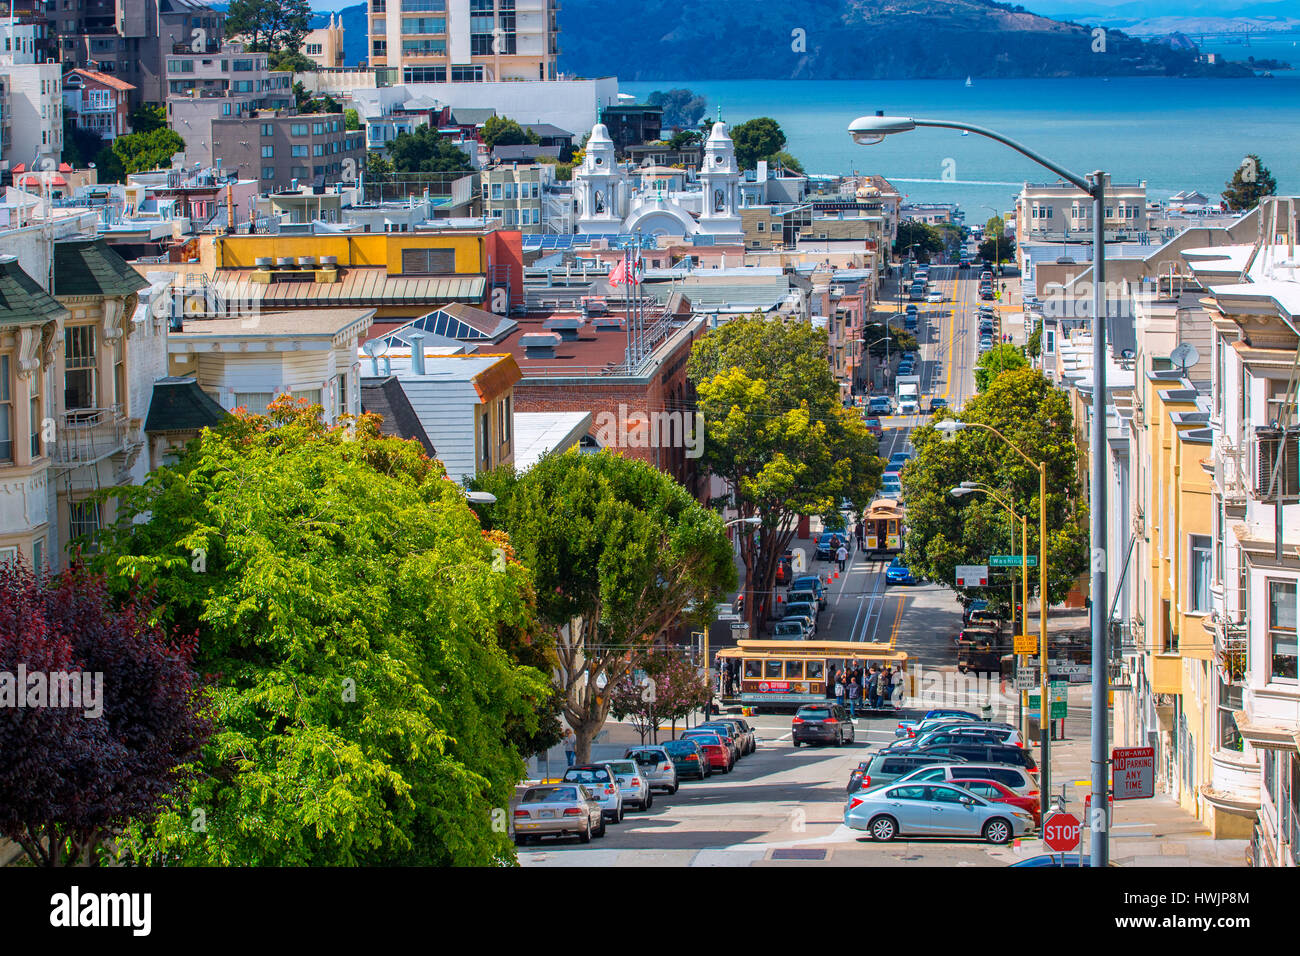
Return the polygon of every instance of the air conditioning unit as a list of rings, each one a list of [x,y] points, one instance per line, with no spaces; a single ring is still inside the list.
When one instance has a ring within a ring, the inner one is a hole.
[[[1300,500],[1300,428],[1281,428],[1256,428],[1255,434],[1256,450],[1255,493],[1258,498],[1265,501],[1274,501],[1292,499]]]

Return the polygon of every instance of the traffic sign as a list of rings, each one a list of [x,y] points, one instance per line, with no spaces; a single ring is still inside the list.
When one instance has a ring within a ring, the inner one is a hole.
[[[958,565],[956,569],[956,587],[983,587],[988,585],[988,566],[984,565],[972,566],[966,566]]]
[[[1015,635],[1013,650],[1015,654],[1036,654],[1038,651],[1038,634],[1025,634],[1023,635]]]
[[[1018,555],[991,555],[988,560],[989,567],[1009,567],[1018,568],[1022,566],[1022,557]],[[1037,567],[1037,557],[1030,555],[1025,563],[1029,567]]]
[[[1065,719],[1068,715],[1068,703],[1066,694],[1069,684],[1061,682],[1054,682],[1049,685],[1049,719]]]
[[[1051,851],[1064,853],[1074,849],[1079,845],[1081,829],[1081,825],[1078,819],[1069,813],[1058,812],[1051,815],[1044,821],[1043,830],[1043,842]]]
[[[1112,752],[1112,787],[1114,799],[1122,800],[1154,797],[1154,749],[1150,747],[1114,748]]]
[[[1039,676],[1037,672],[1023,669],[1017,671],[1014,677],[1014,689],[1018,691],[1033,690],[1039,686]]]

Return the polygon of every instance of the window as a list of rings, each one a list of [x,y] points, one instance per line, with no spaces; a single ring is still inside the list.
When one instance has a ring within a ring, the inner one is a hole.
[[[0,568],[16,565],[18,560],[18,549],[15,547],[0,547]]]
[[[490,427],[489,416],[485,408],[480,418],[480,437],[481,465],[484,470],[492,468],[492,460],[490,438]]]
[[[402,12],[446,12],[446,0],[401,0],[401,8]]]
[[[100,502],[92,500],[70,501],[69,506],[70,519],[69,524],[70,542],[85,536],[92,539],[86,550],[93,550],[93,536],[100,530]]]
[[[323,157],[325,154],[324,144],[313,144],[312,153],[313,157]]]
[[[312,135],[322,135],[325,131],[325,124],[317,122],[312,124]]]
[[[42,438],[40,397],[32,394],[29,404],[29,418],[30,454],[33,459],[39,458],[41,454],[41,444]]]
[[[453,249],[409,249],[402,249],[402,274],[415,274],[438,275],[455,273],[455,253]]]
[[[32,550],[32,564],[33,570],[39,573],[45,569],[45,539],[42,537],[37,537],[33,539]]]
[[[290,125],[290,136],[304,136],[308,135],[308,125],[304,123],[295,123]]]
[[[320,388],[292,392],[292,398],[296,401],[305,400],[308,405],[322,405]]]
[[[762,664],[761,660],[753,659],[746,659],[744,662],[744,679],[759,680],[762,676]]]
[[[347,390],[347,374],[346,372],[337,376],[337,402],[336,415],[341,415],[349,413]]]
[[[1223,750],[1243,752],[1243,739],[1238,729],[1235,718],[1235,711],[1244,709],[1242,685],[1220,682],[1218,692],[1219,747]]]
[[[244,408],[251,415],[264,415],[268,407],[275,397],[275,393],[269,392],[260,392],[256,393],[235,393],[235,408]]]
[[[291,158],[306,158],[308,154],[308,147],[305,145],[293,145],[291,148]]]
[[[415,17],[402,19],[402,34],[426,34],[441,35],[446,33],[446,19],[433,17]]]
[[[1270,680],[1296,681],[1298,652],[1296,619],[1297,611],[1297,586],[1295,581],[1279,581],[1271,580],[1267,582],[1269,598],[1268,621],[1268,643],[1270,658]]]
[[[783,669],[781,660],[766,660],[764,663],[764,677],[768,679],[774,679],[778,680],[782,679]]]
[[[265,145],[261,147],[261,157],[265,159],[274,158],[274,147],[270,145]]]
[[[261,179],[268,179],[272,180],[276,178],[276,168],[273,166],[263,166],[261,172]]]
[[[1190,594],[1189,611],[1193,613],[1209,613],[1211,597],[1210,593],[1212,570],[1212,545],[1210,536],[1192,535],[1190,539],[1191,549],[1189,569],[1189,586]]]
[[[402,50],[404,54],[420,56],[442,56],[446,54],[446,40],[423,39],[425,40],[402,40]],[[453,75],[457,69],[453,68]]]
[[[499,444],[507,444],[511,438],[511,397],[507,396],[497,402]]]
[[[261,126],[261,135],[264,137],[272,137],[274,132],[273,128],[273,124],[263,123]]]
[[[14,420],[13,415],[13,396],[11,380],[12,363],[10,354],[0,355],[0,461],[13,461],[13,451]]]
[[[95,404],[95,378],[96,362],[94,325],[65,327],[65,408],[69,410],[93,408]]]

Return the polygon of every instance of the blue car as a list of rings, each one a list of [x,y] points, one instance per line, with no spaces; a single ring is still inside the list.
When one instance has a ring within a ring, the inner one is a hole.
[[[968,711],[956,709],[940,708],[930,710],[921,718],[917,720],[904,720],[898,722],[895,732],[895,737],[908,736],[919,725],[927,721],[939,718],[952,718],[956,719],[967,718],[973,721],[982,720],[980,716]]]
[[[907,566],[902,563],[901,557],[896,556],[886,570],[886,580],[887,584],[915,584],[916,580]]]
[[[1009,866],[1014,867],[1087,867],[1091,865],[1090,858],[1086,863],[1080,853],[1058,853],[1056,854],[1045,854],[1032,857],[1016,862]]]

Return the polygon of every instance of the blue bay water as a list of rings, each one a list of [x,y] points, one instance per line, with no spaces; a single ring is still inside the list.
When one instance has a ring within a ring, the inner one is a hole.
[[[776,118],[788,137],[787,149],[813,174],[883,174],[914,202],[959,202],[972,222],[987,217],[984,204],[1009,210],[1022,182],[1054,180],[1049,172],[997,142],[948,130],[918,130],[869,147],[854,144],[845,130],[853,118],[882,109],[889,114],[956,120],[990,128],[1019,141],[1080,175],[1102,168],[1117,182],[1147,181],[1149,198],[1163,199],[1183,189],[1196,189],[1215,199],[1247,153],[1257,153],[1276,178],[1280,193],[1300,194],[1300,74],[1293,72],[1272,77],[1231,80],[1156,78],[976,79],[971,87],[949,80],[847,81],[671,81],[620,83],[620,89],[642,100],[652,91],[684,87],[706,96],[713,117],[721,105],[723,118],[733,125],[758,115]]]

